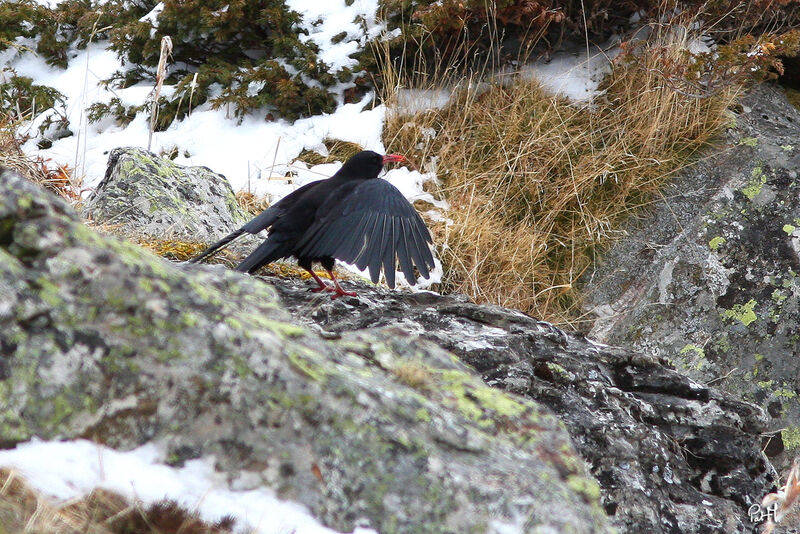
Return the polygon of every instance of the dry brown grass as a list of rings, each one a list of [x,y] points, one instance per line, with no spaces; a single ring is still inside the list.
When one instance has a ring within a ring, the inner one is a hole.
[[[363,147],[356,143],[344,141],[337,139],[327,138],[322,141],[328,152],[328,156],[324,156],[312,150],[303,150],[297,159],[302,161],[310,166],[340,161],[344,162],[357,153],[363,150]]]
[[[256,195],[251,192],[242,190],[234,194],[240,207],[252,215],[257,215],[269,207],[269,203],[266,197]]]
[[[90,225],[93,229],[106,234],[124,238],[168,260],[179,262],[187,261],[203,251],[207,247],[206,243],[176,239],[159,239],[122,233],[117,227],[110,225]],[[295,264],[282,261],[276,261],[261,268],[258,273],[264,276],[272,276],[283,278],[308,280],[312,277],[306,270],[299,267]],[[241,247],[236,249],[224,248],[203,261],[203,263],[222,264],[234,269],[244,258],[248,251]],[[347,280],[360,279],[357,275],[352,274],[345,270],[340,269],[336,274],[339,280]],[[330,279],[329,273],[323,271],[314,271],[320,278]]]
[[[234,518],[226,517],[214,524],[209,524],[199,520],[196,514],[182,508],[172,501],[163,501],[147,506],[130,502],[118,494],[106,490],[96,489],[84,498],[72,500],[65,503],[56,504],[32,489],[15,471],[0,467],[0,533],[77,534],[220,534],[233,532]]]
[[[39,157],[27,157],[20,148],[20,140],[16,138],[15,129],[16,123],[10,120],[0,111],[0,167],[9,168],[24,177],[39,184],[69,201],[77,204],[80,200],[80,193],[81,183],[73,177],[72,171],[66,166],[54,163],[50,160]]]
[[[449,202],[453,208],[447,215],[452,223],[434,225],[435,238],[444,266],[443,290],[467,293],[476,301],[514,307],[559,324],[576,322],[579,298],[574,283],[591,264],[597,247],[609,244],[622,219],[656,197],[661,186],[671,174],[689,164],[727,122],[726,111],[736,95],[734,88],[705,98],[690,97],[668,85],[656,70],[667,61],[684,61],[685,38],[665,37],[637,50],[637,61],[616,63],[601,97],[590,107],[577,107],[546,93],[536,82],[520,80],[489,85],[465,84],[447,108],[408,115],[396,110],[388,114],[383,140],[390,151],[402,153],[421,163],[437,157],[436,172],[442,184],[435,193]]]

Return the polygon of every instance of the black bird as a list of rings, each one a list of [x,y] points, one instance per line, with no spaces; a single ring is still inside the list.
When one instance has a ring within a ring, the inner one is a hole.
[[[337,259],[356,265],[362,270],[368,267],[372,281],[377,283],[382,266],[388,286],[394,289],[397,260],[406,279],[412,286],[416,281],[414,265],[423,277],[428,278],[434,263],[429,245],[433,243],[430,232],[414,208],[392,184],[377,178],[385,163],[405,161],[404,156],[394,154],[382,155],[372,151],[362,151],[350,158],[332,177],[307,184],[288,195],[264,211],[242,227],[211,246],[189,261],[195,263],[210,255],[245,233],[254,234],[269,228],[267,239],[236,267],[238,271],[252,273],[264,265],[282,258],[295,257],[299,265],[308,271],[319,285],[314,291],[333,291],[332,299],[345,295],[356,296],[342,289],[332,270]],[[327,286],[311,268],[314,261],[321,263],[332,279],[334,287]]]

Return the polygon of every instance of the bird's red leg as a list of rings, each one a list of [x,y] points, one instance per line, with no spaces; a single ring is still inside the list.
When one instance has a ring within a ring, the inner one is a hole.
[[[306,269],[311,275],[314,279],[314,280],[320,285],[316,288],[311,289],[312,292],[329,291],[336,291],[336,289],[327,285],[314,271],[310,269]]]
[[[341,296],[353,296],[353,297],[357,296],[355,292],[347,292],[340,286],[338,281],[331,269],[326,269],[330,276],[334,284],[335,287],[334,291],[336,292],[331,296],[332,301],[333,300]]]

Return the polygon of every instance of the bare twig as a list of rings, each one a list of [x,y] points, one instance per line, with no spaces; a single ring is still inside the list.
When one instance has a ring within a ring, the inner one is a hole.
[[[151,118],[147,148],[148,152],[151,148],[152,135],[154,131],[158,115],[158,103],[162,86],[164,81],[166,69],[166,63],[167,59],[171,54],[173,47],[170,36],[163,36],[161,42],[161,46],[159,62],[157,67],[156,82],[153,93],[151,112]]]
[[[192,108],[192,101],[194,92],[197,86],[197,80],[198,74],[199,73],[195,72],[190,86],[189,105],[188,111],[188,115],[191,116]]]

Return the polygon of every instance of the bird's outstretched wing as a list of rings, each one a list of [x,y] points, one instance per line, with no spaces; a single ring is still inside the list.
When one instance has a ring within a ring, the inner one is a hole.
[[[306,193],[322,184],[325,180],[318,180],[304,185],[286,196],[265,210],[242,227],[242,230],[251,234],[256,234],[272,225],[278,219],[294,206],[296,202],[302,198]]]
[[[196,263],[215,253],[237,239],[245,233],[256,234],[270,226],[288,211],[302,195],[322,182],[323,181],[316,181],[305,185],[291,193],[276,203],[266,209],[239,229],[229,234],[220,240],[211,245],[199,254],[189,260],[188,263]]]
[[[393,288],[395,284],[395,268],[398,261],[406,280],[413,285],[416,280],[413,267],[415,265],[423,277],[428,278],[434,265],[430,246],[432,239],[429,231],[414,208],[393,185],[382,179],[369,179],[358,184],[345,196],[332,199],[333,204],[320,206],[317,219],[301,238],[294,249],[297,257],[315,257],[330,256],[355,265],[363,270],[368,267],[372,281],[377,283],[382,266],[388,286]]]

